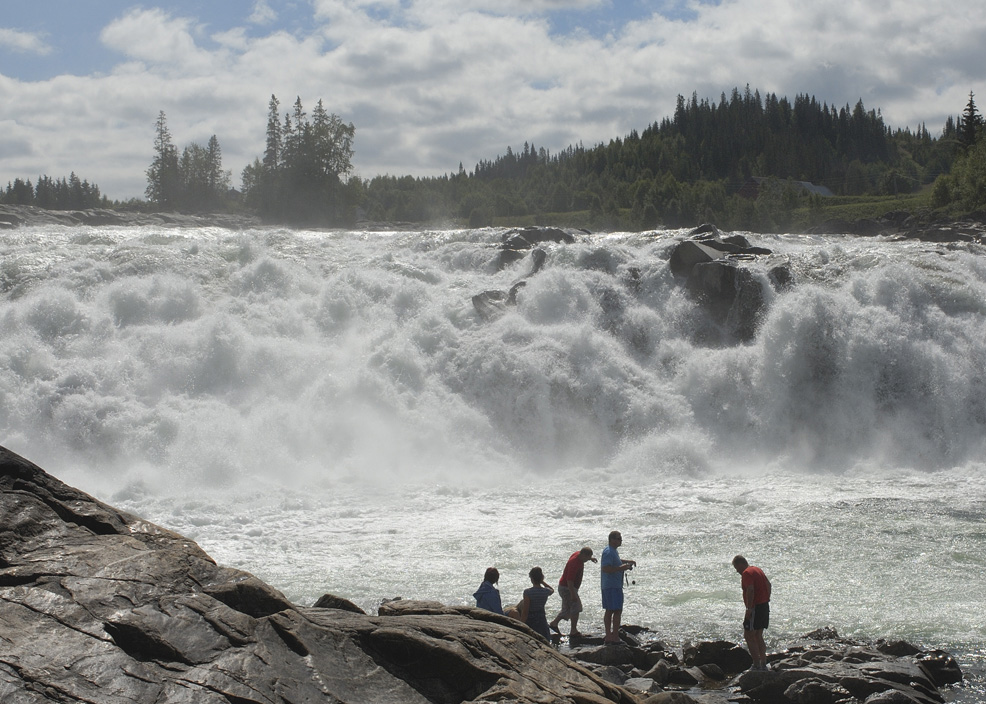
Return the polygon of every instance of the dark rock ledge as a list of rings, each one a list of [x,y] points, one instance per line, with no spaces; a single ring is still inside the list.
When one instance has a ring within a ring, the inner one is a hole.
[[[136,702],[225,704],[491,702],[588,704],[649,702],[653,704],[741,701],[809,703],[926,704],[943,701],[938,688],[961,680],[961,671],[947,652],[924,653],[904,643],[857,644],[841,640],[831,632],[771,656],[771,672],[740,672],[750,665],[746,651],[731,642],[700,643],[675,652],[640,629],[625,628],[623,645],[603,646],[591,637],[561,653],[521,623],[481,610],[405,599],[384,603],[376,616],[367,615],[346,599],[326,595],[310,608],[291,604],[282,594],[246,572],[219,566],[191,540],[107,505],[55,479],[31,463],[0,446],[0,700],[6,704],[45,702],[119,704]]]
[[[220,227],[237,230],[262,226],[260,219],[247,215],[225,214],[138,213],[97,208],[80,210],[52,210],[31,206],[20,206],[0,204],[0,230],[9,229],[25,226],[59,225],[71,227],[86,226],[121,226],[200,227]]]

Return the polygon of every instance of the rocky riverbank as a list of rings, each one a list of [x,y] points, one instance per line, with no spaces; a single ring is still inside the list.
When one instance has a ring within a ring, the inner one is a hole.
[[[217,213],[213,214],[197,215],[174,213],[141,213],[102,209],[68,210],[50,210],[33,206],[0,205],[0,230],[28,226],[58,225],[67,226],[130,226],[189,227],[220,227],[232,229],[243,229],[261,226],[260,220],[252,216]]]
[[[747,651],[732,642],[708,642],[672,647],[640,628],[624,628],[622,645],[603,645],[591,636],[578,643],[550,644],[519,622],[469,607],[410,600],[384,602],[376,615],[367,615],[344,599],[327,595],[310,608],[295,604],[251,574],[218,565],[191,540],[112,507],[66,485],[10,451],[0,448],[0,701],[9,702],[294,702],[568,702],[572,704],[727,702],[925,704],[944,701],[940,689],[962,679],[959,667],[947,652],[923,652],[903,642],[860,643],[844,640],[831,630],[811,634],[770,657],[770,671],[750,672]]]
[[[110,226],[221,227],[232,229],[242,229],[263,226],[261,219],[248,215],[221,214],[141,213],[103,209],[67,210],[50,210],[33,206],[8,205],[0,204],[0,230],[26,226],[52,225],[75,226]],[[844,234],[860,236],[884,236],[933,242],[986,242],[986,213],[973,213],[957,219],[947,219],[928,213],[913,213],[905,211],[894,211],[880,217],[854,220],[833,219],[808,228],[805,234]],[[416,230],[424,226],[420,223],[396,222],[359,222],[354,229],[387,231],[396,230]],[[526,228],[516,232],[559,232],[558,228]],[[507,243],[504,248],[508,254],[515,254]]]

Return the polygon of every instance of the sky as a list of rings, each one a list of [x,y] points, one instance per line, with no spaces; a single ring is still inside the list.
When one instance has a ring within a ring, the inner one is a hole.
[[[142,198],[153,150],[155,120],[162,110],[177,148],[217,138],[235,187],[245,166],[263,153],[269,100],[275,94],[285,113],[299,97],[308,112],[321,99],[328,111],[355,125],[353,175],[367,179],[379,175],[440,176],[531,144],[553,153],[579,143],[590,146],[627,135],[672,115],[678,94],[713,101],[739,87],[791,98],[805,93],[838,108],[862,100],[867,109],[879,109],[888,127],[915,129],[922,124],[938,136],[947,117],[960,115],[973,91],[986,108],[986,3],[976,1],[946,12],[926,0],[546,0],[184,0],[136,4],[128,0],[43,0],[36,2],[4,2],[0,14],[0,188],[16,178],[66,177],[72,172],[93,183],[110,199]]]

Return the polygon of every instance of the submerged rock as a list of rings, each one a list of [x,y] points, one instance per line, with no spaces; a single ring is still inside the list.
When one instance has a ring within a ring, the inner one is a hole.
[[[692,238],[679,242],[672,250],[668,265],[676,277],[684,280],[688,290],[705,308],[713,319],[739,341],[748,341],[753,338],[766,309],[766,297],[762,283],[742,262],[773,253],[769,249],[754,247],[742,236],[723,237],[719,230],[710,224],[691,232]],[[790,269],[775,271],[770,280],[779,282],[778,286],[789,286],[791,281]]]
[[[636,701],[628,691],[604,681],[555,650],[523,624],[472,608],[414,610],[415,602],[396,602],[376,616],[358,613],[332,598],[323,598],[318,608],[299,607],[251,574],[218,565],[191,540],[112,507],[62,483],[10,451],[0,447],[0,701],[25,703],[46,701],[118,703],[155,702],[218,704],[261,702],[368,702],[419,703],[485,701],[597,703]]]
[[[511,263],[523,258],[527,252],[542,244],[549,242],[571,244],[575,243],[575,238],[572,233],[558,228],[540,227],[529,227],[523,229],[510,231],[506,234],[500,250],[500,255],[498,261],[498,269],[502,269]]]

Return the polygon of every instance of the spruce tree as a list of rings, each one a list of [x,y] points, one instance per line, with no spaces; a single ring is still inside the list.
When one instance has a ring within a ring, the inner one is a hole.
[[[180,185],[178,152],[172,141],[172,137],[168,128],[165,114],[163,110],[159,114],[155,126],[155,138],[154,145],[155,157],[146,172],[148,183],[145,192],[147,199],[157,204],[160,209],[172,209],[178,206]]]
[[[984,118],[979,112],[974,101],[974,93],[970,91],[968,103],[960,119],[958,131],[958,138],[961,144],[967,149],[975,143],[984,124]]]

